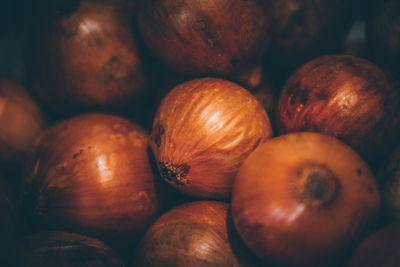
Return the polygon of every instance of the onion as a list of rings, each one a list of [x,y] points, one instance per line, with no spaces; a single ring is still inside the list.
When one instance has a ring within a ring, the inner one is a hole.
[[[163,0],[140,0],[138,4],[137,18],[140,31],[145,42],[153,53],[166,64],[178,72],[186,74],[199,75],[211,74],[226,75],[232,75],[261,59],[260,55],[265,49],[270,38],[271,32],[268,2],[255,0],[206,0],[200,1],[178,0],[173,1]]]
[[[378,218],[380,201],[378,189],[372,173],[364,161],[350,148],[333,137],[310,132],[282,135],[268,141],[253,152],[242,165],[237,175],[232,192],[232,217],[237,230],[244,242],[254,253],[267,262],[287,266],[325,266],[331,261],[340,259],[343,254],[370,230]]]
[[[144,236],[139,245],[135,261],[137,267],[147,266],[145,267],[188,266],[194,267],[207,266],[255,266],[257,260],[254,255],[250,254],[238,237],[232,226],[227,203],[214,201],[198,201],[188,203],[174,208],[161,216],[149,229]]]
[[[28,158],[27,169],[22,197],[25,210],[35,225],[45,229],[64,229],[100,237],[109,240],[131,239],[146,229],[156,218],[166,200],[163,196],[160,185],[154,179],[148,156],[148,136],[140,127],[124,119],[114,116],[102,114],[82,114],[57,124],[48,129],[37,139]]]
[[[72,1],[61,1],[46,3],[38,13],[36,20],[32,25],[27,35],[25,47],[27,78],[41,98],[56,111],[69,113],[84,110],[117,109],[139,99],[147,90],[147,79],[145,75],[143,63],[135,40],[132,33],[133,10],[130,1],[118,0],[114,1],[92,0],[76,0]]]
[[[18,79],[7,76],[1,76],[0,79],[0,167],[3,172],[6,168],[12,172],[21,168],[24,155],[34,140],[45,128],[45,120],[39,106]],[[21,181],[9,181],[15,184]]]
[[[274,30],[276,35],[271,42],[270,48],[267,52],[266,64],[272,65],[276,68],[291,71],[301,65],[315,57],[330,53],[339,51],[344,45],[346,37],[355,18],[355,1],[351,0],[328,0],[324,1],[318,0],[271,0],[271,6],[274,16]]]
[[[220,198],[226,198],[230,196],[233,180],[240,165],[257,146],[272,137],[272,130],[268,116],[259,102],[245,89],[234,83],[221,79],[203,78],[189,81],[181,84],[174,88],[161,102],[154,119],[150,145],[155,156],[162,177],[180,191],[195,197]]]
[[[392,150],[400,131],[400,99],[399,94],[392,84],[378,67],[366,60],[348,55],[328,55],[313,60],[304,65],[290,77],[281,93],[278,105],[277,117],[280,133],[286,133],[298,131],[314,131],[324,133],[338,138],[349,145],[360,154],[374,167],[378,164],[380,160]]]
[[[19,241],[16,254],[17,267],[34,266],[51,266],[74,267],[86,267],[90,266],[103,267],[124,267],[125,265],[120,258],[109,246],[98,240],[82,235],[66,232],[47,231],[45,232],[40,232],[26,236]]]
[[[349,267],[368,267],[385,266],[389,267],[391,266],[395,267],[400,265],[400,224],[394,224],[392,225],[386,226],[375,232],[366,238],[358,247],[353,254],[350,262]]]

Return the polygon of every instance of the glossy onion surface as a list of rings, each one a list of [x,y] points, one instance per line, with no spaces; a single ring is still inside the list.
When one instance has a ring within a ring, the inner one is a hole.
[[[107,238],[129,238],[144,230],[155,218],[160,209],[156,185],[150,165],[148,151],[148,136],[140,127],[124,119],[115,116],[100,114],[83,114],[57,124],[48,129],[37,139],[28,158],[27,174],[24,183],[24,189],[23,200],[25,209],[35,223],[41,226],[47,225],[56,229],[67,229]]]
[[[10,164],[14,164],[21,163],[24,155],[34,140],[45,128],[45,120],[40,108],[36,102],[31,96],[26,89],[17,79],[3,76],[0,79],[0,167],[9,167]]]
[[[147,81],[144,73],[143,66],[132,32],[132,19],[133,10],[129,1],[119,0],[114,1],[94,0],[73,0],[69,1],[57,1],[50,3],[36,14],[38,14],[27,35],[25,47],[27,76],[29,81],[42,99],[54,109],[60,112],[73,112],[77,109],[90,109],[117,108],[132,101],[146,91]]]
[[[256,261],[255,256],[249,253],[241,242],[231,224],[231,218],[228,209],[229,203],[210,201],[197,201],[188,203],[174,208],[163,215],[151,226],[142,239],[138,249],[136,262],[138,267],[165,267],[169,266],[178,267],[188,266],[192,267],[209,266],[230,266],[234,267],[245,266],[255,266]]]
[[[259,59],[270,38],[270,19],[267,1],[253,0],[198,0],[194,1],[186,0],[140,0],[138,6],[138,25],[144,40],[153,53],[165,63],[180,73],[199,75],[229,75],[237,72],[245,67],[252,61]]]
[[[377,185],[367,165],[352,149],[335,138],[317,133],[303,132],[279,136],[266,142],[253,152],[243,164],[238,173],[234,185],[232,196],[232,216],[237,230],[247,246],[263,260],[285,266],[323,266],[346,251],[368,232],[378,217],[380,201]]]
[[[400,224],[393,224],[385,227],[375,232],[366,238],[358,247],[353,254],[352,258],[350,261],[349,267],[375,267],[379,266],[390,267],[395,267],[400,265]]]
[[[220,198],[227,198],[231,192],[233,180],[239,167],[249,154],[259,145],[272,137],[272,131],[269,118],[262,106],[251,93],[234,83],[221,79],[203,78],[189,81],[181,84],[174,88],[163,100],[159,106],[154,119],[150,144],[159,168],[162,177],[168,182],[184,193],[197,197]]]
[[[349,145],[370,163],[375,164],[392,149],[400,132],[400,99],[399,94],[392,84],[378,67],[366,60],[348,55],[328,55],[313,60],[304,65],[290,77],[281,93],[278,105],[277,117],[278,127],[281,133],[285,133],[301,131],[312,131],[324,133],[338,138]]]
[[[16,255],[17,267],[33,266],[40,267],[50,266],[71,267],[87,267],[91,266],[102,267],[124,267],[125,265],[119,257],[109,246],[98,240],[88,237],[82,235],[64,232],[49,231],[51,232],[40,232],[26,236],[19,241]]]

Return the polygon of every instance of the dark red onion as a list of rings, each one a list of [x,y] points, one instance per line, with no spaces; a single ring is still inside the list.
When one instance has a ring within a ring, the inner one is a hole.
[[[351,146],[355,150],[372,165],[376,166],[394,147],[400,133],[400,100],[399,93],[383,71],[372,63],[364,59],[348,55],[328,55],[313,60],[304,65],[291,76],[280,95],[277,112],[278,131],[282,134],[299,131],[312,131],[319,132],[334,136]]]

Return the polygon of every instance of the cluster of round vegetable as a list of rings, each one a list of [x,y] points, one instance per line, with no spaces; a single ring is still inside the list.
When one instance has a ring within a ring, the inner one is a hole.
[[[399,264],[398,238],[400,229],[396,224],[387,226],[399,219],[399,191],[400,148],[397,140],[400,133],[400,96],[398,91],[400,23],[398,0],[370,1],[363,12],[356,13],[357,1],[247,0],[190,1],[186,0],[75,0],[71,1],[39,1],[25,36],[26,87],[17,80],[5,77],[0,78],[0,165],[5,181],[0,180],[0,260],[11,266],[343,266],[384,266],[386,261],[395,266]],[[345,54],[342,49],[353,21],[367,14],[367,35],[356,55]]]

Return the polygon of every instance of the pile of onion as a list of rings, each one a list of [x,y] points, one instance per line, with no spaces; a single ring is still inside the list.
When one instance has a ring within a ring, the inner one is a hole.
[[[170,266],[179,267],[188,266],[192,267],[209,266],[257,266],[258,261],[256,257],[248,251],[238,237],[231,222],[228,203],[213,201],[197,201],[184,204],[176,207],[163,214],[148,230],[145,234],[140,243],[134,261],[134,266],[141,267],[165,267]]]
[[[329,55],[314,59],[304,65],[291,76],[280,95],[277,111],[278,130],[281,134],[302,131],[313,131],[331,135],[338,138],[349,145],[374,167],[394,148],[400,133],[400,96],[397,90],[382,70],[372,63],[364,59],[348,55]]]
[[[226,198],[230,196],[234,178],[239,167],[246,158],[256,147],[272,137],[272,130],[269,118],[262,106],[252,94],[235,83],[225,80],[213,78],[203,78],[187,81],[177,86],[164,98],[159,106],[153,122],[153,126],[150,144],[159,168],[162,177],[180,191],[195,197],[220,198]]]
[[[339,259],[371,230],[379,215],[380,200],[377,185],[369,168],[357,153],[335,138],[317,133],[303,132],[283,135],[267,141],[252,153],[242,165],[236,177],[232,194],[232,217],[237,230],[244,242],[252,251],[266,262],[286,266],[326,266],[331,262]]]
[[[79,115],[57,124],[46,130],[36,141],[27,159],[27,172],[24,182],[23,202],[25,210],[35,225],[45,229],[63,229],[114,240],[128,239],[136,236],[142,232],[155,220],[166,201],[163,197],[162,185],[155,181],[149,161],[148,148],[148,136],[139,126],[119,117],[96,113]]]

